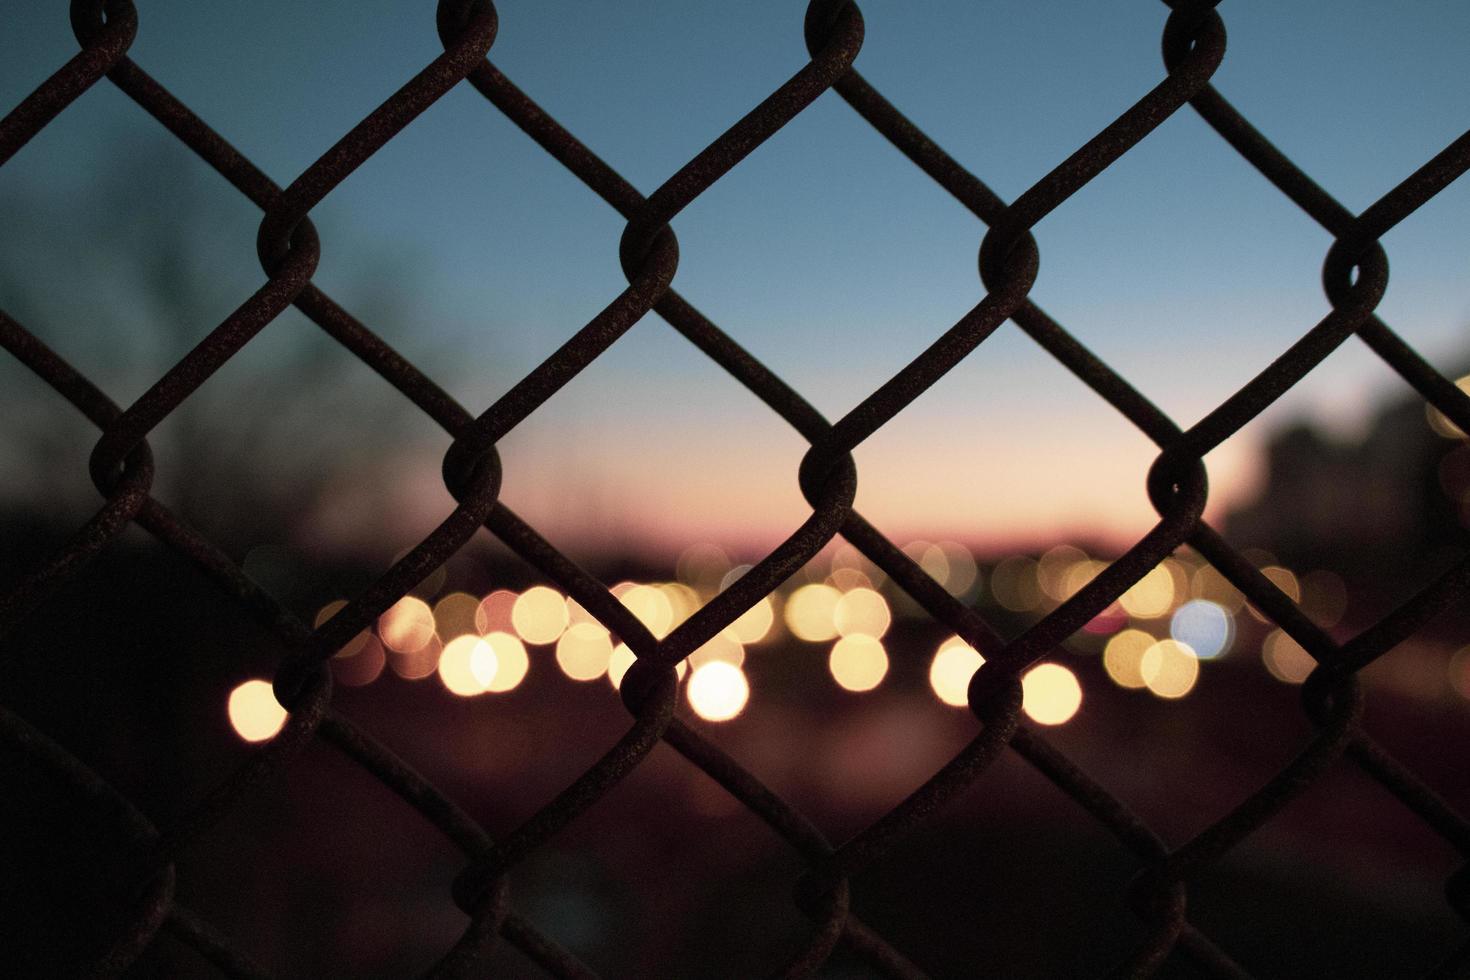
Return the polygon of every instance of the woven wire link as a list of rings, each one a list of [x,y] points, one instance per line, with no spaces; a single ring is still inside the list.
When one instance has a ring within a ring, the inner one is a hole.
[[[1418,594],[1346,643],[1337,643],[1201,517],[1207,494],[1203,460],[1354,335],[1461,429],[1470,432],[1470,400],[1393,332],[1374,310],[1388,282],[1382,236],[1470,167],[1470,134],[1463,135],[1356,216],[1333,199],[1252,127],[1209,82],[1226,51],[1225,26],[1212,3],[1172,0],[1163,38],[1165,74],[1153,89],[1009,204],[928,138],[852,68],[865,29],[856,3],[813,0],[804,20],[809,63],[645,197],[488,62],[498,23],[490,0],[440,0],[436,24],[446,50],[282,189],[127,56],[138,18],[130,0],[74,0],[70,16],[81,50],[0,121],[0,165],[104,76],[263,211],[256,247],[267,281],[132,404],[122,409],[12,317],[0,311],[0,343],[101,430],[89,466],[104,503],[67,543],[0,597],[0,635],[14,627],[134,523],[185,557],[286,645],[273,686],[291,715],[283,731],[173,822],[159,827],[73,755],[10,710],[0,707],[0,737],[56,776],[74,799],[127,842],[126,871],[106,886],[120,923],[93,970],[120,972],[164,932],[233,977],[269,975],[230,940],[173,898],[174,860],[315,739],[330,744],[420,813],[465,855],[451,898],[468,917],[461,937],[428,971],[437,977],[473,974],[480,956],[503,939],[554,977],[592,976],[592,971],[512,907],[511,870],[632,772],[662,740],[767,823],[807,864],[792,899],[811,924],[801,949],[772,952],[772,972],[796,977],[816,972],[840,942],[885,976],[922,976],[918,966],[850,911],[849,881],[978,780],[1009,747],[1107,830],[1142,866],[1126,896],[1144,928],[1127,958],[1095,968],[1121,976],[1150,975],[1172,953],[1214,976],[1246,973],[1187,917],[1188,883],[1311,787],[1341,757],[1350,759],[1463,856],[1470,858],[1470,822],[1362,729],[1360,672],[1470,592],[1470,555],[1463,555]],[[320,245],[309,212],[435,100],[465,82],[627,220],[619,254],[629,285],[547,359],[477,415],[471,413],[312,282]],[[671,222],[690,203],[829,88],[986,226],[977,261],[985,294],[974,307],[843,417],[832,423],[673,289],[679,251]],[[502,469],[495,445],[651,310],[810,442],[798,476],[812,515],[754,568],[659,640],[610,591],[498,499]],[[1332,310],[1248,383],[1190,428],[1182,429],[1028,298],[1040,257],[1029,229],[1179,111],[1195,111],[1244,159],[1333,236],[1322,273]],[[154,472],[147,436],[285,308],[293,305],[451,435],[442,475],[458,506],[423,540],[326,622],[313,630],[150,494]],[[1146,483],[1159,523],[1077,593],[1017,636],[1005,636],[949,593],[852,507],[858,476],[851,452],[1010,320],[1158,446]],[[840,534],[939,622],[990,656],[969,683],[974,739],[912,794],[852,838],[834,845],[812,822],[675,713],[675,665],[763,599]],[[637,658],[621,689],[632,723],[595,764],[518,826],[493,833],[334,706],[327,659],[457,551],[483,526],[626,642]],[[1172,849],[1118,799],[1020,718],[1020,676],[1178,548],[1192,547],[1317,661],[1301,701],[1317,732],[1288,765],[1182,845]],[[1447,882],[1447,899],[1470,919],[1470,862]],[[1470,962],[1470,940],[1447,952],[1437,975],[1449,976]]]

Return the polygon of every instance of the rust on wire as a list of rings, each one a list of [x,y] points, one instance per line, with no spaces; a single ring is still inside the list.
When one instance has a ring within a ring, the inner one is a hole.
[[[1375,311],[1389,279],[1380,237],[1470,168],[1470,134],[1460,137],[1357,216],[1331,197],[1255,129],[1210,83],[1226,52],[1226,25],[1211,2],[1168,1],[1161,80],[1113,121],[1008,204],[927,136],[854,69],[865,29],[857,3],[812,0],[804,24],[810,61],[650,193],[643,195],[493,66],[497,16],[491,0],[440,0],[435,20],[445,50],[283,189],[127,56],[139,22],[131,0],[73,0],[70,18],[81,50],[0,121],[0,165],[104,77],[263,211],[256,245],[266,281],[131,405],[121,408],[11,316],[0,311],[0,345],[99,428],[90,473],[105,502],[66,544],[0,596],[0,635],[12,628],[134,523],[186,558],[279,639],[288,652],[275,673],[275,694],[291,711],[285,730],[165,826],[157,826],[80,759],[2,706],[0,738],[42,767],[123,843],[97,899],[117,906],[115,933],[88,969],[119,973],[165,934],[228,976],[270,975],[227,937],[174,899],[174,860],[315,740],[325,742],[418,812],[464,855],[450,896],[468,918],[459,938],[428,971],[435,976],[470,975],[491,945],[504,940],[551,976],[595,975],[514,907],[513,869],[601,799],[662,740],[757,816],[807,865],[790,901],[811,922],[803,945],[769,954],[772,974],[811,976],[841,943],[882,976],[921,977],[920,967],[851,911],[851,879],[984,776],[1002,751],[1012,749],[1131,853],[1140,868],[1125,899],[1141,921],[1137,946],[1119,963],[1094,963],[1097,973],[1145,976],[1176,954],[1211,976],[1244,976],[1242,968],[1188,918],[1188,884],[1312,785],[1336,759],[1350,758],[1468,861],[1445,887],[1451,906],[1470,918],[1470,822],[1362,729],[1360,672],[1470,593],[1470,557],[1462,556],[1415,597],[1345,643],[1337,643],[1205,521],[1204,455],[1240,430],[1350,338],[1357,337],[1453,423],[1470,432],[1470,400],[1393,332]],[[317,205],[424,110],[464,82],[627,220],[618,253],[629,285],[550,356],[477,415],[466,409],[311,281],[322,247],[309,216]],[[841,418],[832,422],[678,293],[675,216],[829,89],[982,223],[977,272],[984,292],[973,308]],[[660,640],[607,589],[501,501],[498,442],[596,359],[650,311],[790,424],[810,445],[798,475],[812,514],[756,566]],[[1263,370],[1189,429],[1182,429],[1028,297],[1042,256],[1029,230],[1176,113],[1194,111],[1238,154],[1334,237],[1321,273],[1331,309]],[[252,580],[224,552],[154,499],[150,433],[290,305],[295,307],[451,435],[442,475],[457,504],[433,531],[325,623],[312,629]],[[1066,602],[1020,633],[1007,636],[949,593],[853,507],[858,475],[851,452],[1010,321],[1158,446],[1147,484],[1159,523]],[[996,651],[970,680],[974,739],[912,794],[848,840],[834,844],[804,815],[675,713],[673,666],[734,622],[840,534],[931,615],[971,645]],[[626,642],[637,658],[621,689],[630,727],[595,763],[518,826],[492,831],[334,706],[326,659],[454,554],[483,526]],[[1020,676],[1177,549],[1190,545],[1317,661],[1303,692],[1303,711],[1317,730],[1289,764],[1186,842],[1172,848],[1106,788],[1020,718]],[[1469,942],[1445,955],[1441,976],[1470,962]]]

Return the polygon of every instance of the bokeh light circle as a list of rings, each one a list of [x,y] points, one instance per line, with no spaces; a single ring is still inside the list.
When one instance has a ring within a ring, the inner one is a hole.
[[[1199,675],[1199,659],[1190,647],[1176,640],[1166,639],[1152,644],[1144,653],[1140,662],[1140,673],[1149,691],[1159,697],[1172,700],[1184,697],[1194,688]]]
[[[599,625],[590,623],[577,623],[568,628],[557,641],[555,657],[558,665],[569,678],[579,681],[590,681],[602,676],[608,669],[614,648],[608,631]]]
[[[1120,597],[1119,602],[1132,617],[1143,619],[1159,618],[1167,614],[1175,600],[1176,582],[1170,568],[1166,563],[1161,563],[1136,582]]]
[[[1075,716],[1081,705],[1083,696],[1080,684],[1074,673],[1064,666],[1052,663],[1043,663],[1032,668],[1022,676],[1023,710],[1029,718],[1039,724],[1051,726],[1064,724]]]
[[[771,596],[763,598],[734,621],[724,632],[742,644],[748,645],[758,643],[765,639],[769,634],[775,618],[774,606]]]
[[[491,645],[478,635],[469,634],[459,636],[445,644],[438,661],[437,670],[441,682],[450,693],[460,697],[470,697],[485,693],[489,679],[493,677],[498,665],[497,657]]]
[[[1201,660],[1217,659],[1228,651],[1234,637],[1234,620],[1223,607],[1209,600],[1195,599],[1187,602],[1176,609],[1170,620],[1170,634],[1172,638],[1189,646]]]
[[[283,728],[289,713],[276,701],[271,682],[260,679],[253,679],[243,682],[231,691],[227,704],[227,713],[232,726],[238,736],[248,742],[263,742],[272,738]]]
[[[858,587],[843,593],[837,602],[833,612],[833,624],[841,636],[864,635],[875,638],[882,638],[887,631],[891,622],[891,614],[886,600],[875,590],[865,587]]]
[[[838,638],[829,655],[829,670],[836,682],[847,691],[862,692],[871,690],[880,684],[888,670],[888,657],[880,640],[863,634],[854,634]]]
[[[711,661],[694,670],[687,685],[687,698],[695,713],[704,720],[714,722],[727,721],[736,717],[745,709],[749,696],[749,684],[742,670],[734,665],[724,661]]]
[[[968,688],[972,676],[984,662],[983,656],[957,636],[945,641],[937,650],[930,666],[929,675],[930,685],[935,694],[943,703],[956,707],[963,707],[968,705]]]
[[[1147,687],[1142,671],[1143,656],[1156,641],[1152,635],[1144,631],[1130,628],[1118,632],[1108,640],[1103,653],[1104,669],[1112,681],[1122,687],[1130,689],[1141,689]]]
[[[512,622],[515,632],[527,643],[542,645],[555,643],[566,629],[570,618],[564,597],[556,590],[543,586],[534,586],[516,598],[512,611]]]
[[[793,591],[786,601],[784,616],[788,629],[799,639],[809,642],[826,642],[838,635],[835,620],[836,608],[842,594],[830,585],[814,583],[802,586]]]
[[[1302,684],[1315,668],[1317,663],[1304,648],[1280,628],[1271,632],[1262,643],[1262,659],[1269,673],[1278,680],[1290,684]]]
[[[422,600],[413,596],[404,596],[378,618],[378,634],[384,646],[397,653],[411,653],[421,650],[430,643],[435,634],[435,622],[431,608]]]

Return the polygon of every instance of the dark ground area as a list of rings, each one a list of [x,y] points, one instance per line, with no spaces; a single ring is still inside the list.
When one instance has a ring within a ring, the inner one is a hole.
[[[131,532],[14,633],[0,673],[6,704],[85,761],[160,826],[169,826],[252,751],[228,730],[225,694],[245,676],[268,676],[283,651],[180,559]],[[463,858],[435,829],[333,748],[316,743],[182,855],[176,895],[255,958],[288,976],[402,976],[426,969],[465,926],[449,892]],[[804,868],[792,850],[673,750],[661,745],[624,783],[511,873],[514,906],[605,975],[745,977],[770,973],[808,933],[791,893]],[[852,882],[854,910],[934,976],[1094,976],[1122,956],[1141,932],[1123,894],[1139,863],[1082,810],[1015,755],[1006,755],[953,805]],[[1443,883],[1463,861],[1413,814],[1345,760],[1327,777],[1189,886],[1190,920],[1258,976],[1316,978],[1416,976],[1463,942],[1465,925],[1444,900]],[[944,708],[926,690],[927,659],[943,632],[921,621],[902,621],[891,636],[891,677],[872,695],[848,696],[832,687],[819,649],[792,641],[756,651],[747,667],[760,695],[739,720],[709,729],[718,743],[840,841],[870,822],[936,769],[977,730],[968,713]],[[1070,657],[1088,695],[1083,713],[1048,737],[1174,845],[1205,827],[1287,762],[1312,736],[1296,692],[1249,663],[1219,662],[1191,698],[1170,703],[1111,685],[1094,657]],[[605,683],[576,684],[556,672],[548,650],[534,650],[528,683],[498,698],[453,699],[433,680],[412,683],[387,675],[367,688],[339,688],[334,703],[459,801],[491,832],[510,830],[579,774],[626,729],[629,717]],[[128,850],[115,835],[115,816],[63,789],[26,754],[4,750],[8,791],[0,797],[4,910],[12,961],[49,972],[53,956],[80,952],[108,924],[99,893]],[[1470,804],[1469,703],[1424,701],[1372,685],[1365,727],[1462,809]],[[198,955],[164,935],[129,975],[209,975]],[[363,570],[314,572],[325,592],[362,586]],[[539,976],[515,950],[500,949],[494,975]],[[867,967],[841,952],[822,975],[864,978]],[[1161,976],[1196,976],[1177,953]]]

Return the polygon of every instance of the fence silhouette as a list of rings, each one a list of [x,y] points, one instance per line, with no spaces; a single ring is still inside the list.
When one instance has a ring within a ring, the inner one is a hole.
[[[976,781],[1008,747],[1074,800],[1141,866],[1125,897],[1141,922],[1138,942],[1123,962],[1095,964],[1098,973],[1147,976],[1175,955],[1209,975],[1236,977],[1246,972],[1187,916],[1189,882],[1270,820],[1342,758],[1352,761],[1467,859],[1470,823],[1361,727],[1363,695],[1357,674],[1470,592],[1470,555],[1462,554],[1421,592],[1347,642],[1337,643],[1201,517],[1207,495],[1203,460],[1354,335],[1463,431],[1470,431],[1470,400],[1374,314],[1389,277],[1381,237],[1470,167],[1470,133],[1457,139],[1358,215],[1338,203],[1260,134],[1209,82],[1225,53],[1225,25],[1212,4],[1172,0],[1163,35],[1164,75],[1155,87],[1013,201],[1006,202],[927,137],[852,68],[864,36],[857,4],[814,0],[805,17],[810,62],[647,196],[641,194],[489,63],[498,23],[490,0],[440,0],[436,20],[444,51],[283,189],[126,55],[138,24],[131,0],[73,0],[70,16],[81,50],[0,121],[0,164],[104,77],[263,210],[256,246],[267,281],[132,404],[123,409],[9,315],[0,312],[0,343],[99,428],[89,474],[106,501],[67,544],[0,597],[0,634],[28,615],[133,524],[189,560],[292,650],[274,674],[275,697],[291,711],[286,727],[177,820],[157,825],[73,755],[13,712],[0,706],[0,737],[50,773],[119,841],[120,859],[89,899],[111,909],[105,946],[86,967],[101,974],[125,970],[164,931],[231,976],[267,975],[242,948],[174,899],[174,860],[276,773],[289,782],[293,758],[314,739],[330,744],[418,811],[465,855],[450,896],[466,917],[462,935],[430,969],[435,976],[470,975],[492,944],[509,943],[552,976],[592,976],[592,971],[513,906],[514,867],[603,797],[663,740],[784,838],[807,866],[790,899],[811,924],[801,949],[772,951],[774,973],[808,976],[842,943],[880,974],[920,977],[920,967],[851,911],[849,881]],[[312,282],[320,245],[309,214],[329,193],[438,98],[466,82],[627,220],[619,254],[629,285],[548,358],[477,415],[464,408]],[[987,227],[977,259],[985,294],[973,308],[843,417],[831,423],[673,288],[679,251],[671,220],[829,88]],[[651,310],[783,418],[811,444],[798,473],[812,516],[750,571],[659,640],[611,592],[498,500],[502,469],[495,445]],[[1029,230],[1176,112],[1195,111],[1244,159],[1334,237],[1321,274],[1331,310],[1254,378],[1187,430],[1179,427],[1028,298],[1040,256]],[[331,618],[313,629],[249,579],[224,553],[151,497],[150,433],[287,306],[294,306],[452,435],[442,477],[458,504],[432,532]],[[851,452],[1010,320],[1159,447],[1146,482],[1159,522],[1076,594],[1018,635],[1004,636],[942,587],[852,507],[858,478]],[[849,840],[835,842],[675,712],[675,666],[779,586],[837,535],[860,550],[937,621],[988,655],[968,686],[975,737],[911,795]],[[637,654],[621,690],[632,724],[595,764],[517,827],[488,829],[333,705],[328,659],[484,528],[573,598]],[[1020,718],[1020,673],[1055,649],[1179,547],[1191,546],[1317,661],[1301,700],[1316,732],[1287,766],[1181,846],[1171,848],[1119,800]],[[1446,901],[1470,919],[1470,862],[1446,881]],[[1436,976],[1470,971],[1470,935],[1444,954]],[[975,969],[1003,976],[1004,963]]]

